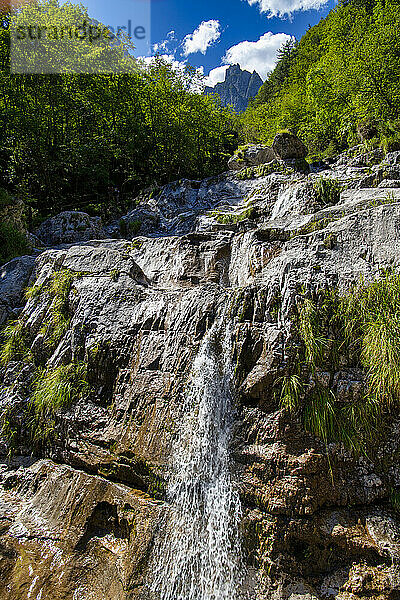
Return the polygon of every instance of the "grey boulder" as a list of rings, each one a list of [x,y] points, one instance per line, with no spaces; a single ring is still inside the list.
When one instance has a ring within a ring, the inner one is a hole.
[[[272,145],[272,149],[277,156],[283,160],[290,159],[303,159],[308,155],[308,150],[304,143],[294,134],[284,132],[276,135]]]
[[[55,246],[59,245],[85,241],[92,239],[103,239],[105,235],[100,217],[90,217],[87,213],[76,211],[66,211],[44,221],[35,232],[36,237],[44,244],[48,246]]]

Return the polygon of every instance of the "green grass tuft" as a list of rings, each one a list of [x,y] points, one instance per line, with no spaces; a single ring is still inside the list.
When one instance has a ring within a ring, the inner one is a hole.
[[[280,385],[280,392],[279,397],[280,407],[290,414],[295,413],[299,408],[300,404],[300,400],[304,392],[304,384],[301,378],[295,374],[290,375],[279,378],[275,383]]]
[[[342,186],[334,179],[321,178],[314,182],[313,186],[316,196],[317,202],[323,205],[332,205],[337,204],[340,200],[340,195],[342,190]]]
[[[69,305],[69,296],[73,282],[79,275],[68,270],[61,270],[53,273],[48,291],[48,293],[52,301],[50,312],[50,317],[44,326],[42,327],[41,332],[46,339],[46,346],[51,347],[56,346],[68,328],[70,322]]]
[[[366,383],[364,397],[342,404],[336,401],[330,389],[319,387],[306,397],[303,416],[305,428],[318,437],[326,444],[330,441],[341,442],[356,452],[364,451],[368,444],[383,431],[388,415],[398,410],[400,401],[400,275],[392,272],[383,272],[380,278],[367,285],[362,280],[340,298],[335,291],[319,292],[316,300],[304,299],[298,306],[298,330],[302,344],[302,355],[310,377],[320,368],[331,371],[333,366],[346,359],[351,365],[363,368],[366,374]],[[307,384],[303,381],[303,390]]]
[[[299,305],[299,332],[302,338],[305,348],[305,360],[313,369],[324,361],[325,354],[329,346],[330,340],[324,336],[321,327],[321,318],[316,304],[311,299],[306,299]]]
[[[42,417],[70,407],[74,400],[78,398],[86,386],[86,365],[83,363],[72,363],[65,366],[61,366],[47,369],[41,372],[37,378],[34,385],[34,390],[30,401],[34,409],[36,416]]]
[[[3,343],[0,349],[0,365],[6,367],[11,361],[24,360],[30,358],[30,351],[27,345],[25,324],[22,318],[9,323],[4,329],[2,333],[3,339]]]
[[[338,418],[336,400],[334,395],[331,391],[324,388],[318,388],[310,397],[306,405],[304,415],[304,424],[306,431],[318,437],[327,445],[330,440],[336,440],[338,428]]]

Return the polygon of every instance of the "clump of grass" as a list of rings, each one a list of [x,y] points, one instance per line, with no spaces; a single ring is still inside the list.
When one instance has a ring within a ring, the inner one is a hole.
[[[335,246],[337,242],[337,237],[335,234],[331,233],[332,234],[328,234],[326,238],[324,239],[323,244],[326,249],[332,250]]]
[[[20,434],[18,430],[17,425],[12,415],[12,411],[9,409],[5,409],[1,415],[0,436],[1,438],[6,441],[8,450],[7,454],[9,459],[13,455],[15,451],[18,446],[18,442]]]
[[[45,337],[47,347],[53,347],[58,343],[68,328],[70,322],[69,305],[69,296],[73,282],[79,274],[66,270],[61,270],[53,273],[48,291],[49,296],[53,299],[50,310],[50,317],[44,326],[42,327],[41,332]]]
[[[83,363],[72,363],[70,364],[46,369],[39,374],[34,384],[34,390],[30,402],[34,409],[35,415],[42,417],[70,407],[74,400],[78,398],[86,387],[86,365]]]
[[[291,238],[296,237],[302,235],[307,235],[326,228],[329,224],[336,221],[340,219],[344,216],[344,212],[338,215],[337,214],[327,217],[323,217],[323,218],[306,224],[291,233]]]
[[[336,401],[330,389],[318,386],[306,397],[303,417],[305,428],[323,441],[325,445],[331,441],[341,442],[356,452],[364,451],[367,445],[382,430],[388,415],[400,406],[400,274],[385,271],[380,278],[367,285],[361,281],[340,298],[333,292],[320,293],[318,301],[306,298],[298,306],[298,331],[302,342],[304,362],[310,377],[321,366],[334,364],[338,357],[346,355],[352,363],[364,368],[367,383],[364,396],[349,403],[341,404]],[[289,391],[287,403],[290,411],[292,404],[297,405]]]
[[[235,224],[239,222],[243,221],[247,219],[252,219],[256,217],[258,212],[255,206],[250,206],[240,213],[225,213],[213,212],[212,215],[214,216],[218,223],[225,224]]]
[[[140,249],[143,245],[143,241],[139,240],[135,239],[137,240],[133,240],[131,244],[131,250]]]
[[[385,196],[381,198],[379,198],[373,199],[368,202],[368,206],[371,207],[375,207],[387,204],[391,204],[398,203],[399,199],[395,196],[394,192],[387,192]]]
[[[23,360],[30,357],[30,351],[27,345],[25,323],[22,318],[7,324],[2,333],[3,337],[3,343],[0,349],[0,365],[6,367],[12,360]]]
[[[313,392],[306,405],[304,415],[304,425],[306,430],[321,439],[326,446],[330,440],[336,439],[338,430],[338,420],[336,399],[332,391],[324,388],[319,388]]]
[[[29,423],[29,427],[32,440],[34,444],[46,442],[52,437],[55,426],[55,416],[58,411],[67,409],[88,389],[87,378],[87,367],[85,363],[74,362],[70,364],[46,369],[41,371],[34,382],[33,392],[31,396],[29,405],[32,412],[32,416]]]
[[[25,299],[27,300],[34,299],[40,296],[45,288],[43,284],[36,284],[36,283],[26,288],[25,293]]]
[[[239,171],[235,175],[237,179],[242,180],[246,180],[258,178],[265,177],[273,173],[280,173],[291,174],[294,172],[293,169],[278,161],[271,161],[271,162],[263,164],[257,166],[244,168]]]
[[[280,378],[274,383],[280,385],[279,401],[280,407],[289,413],[294,414],[299,408],[300,404],[300,400],[304,392],[304,384],[300,376],[296,374],[291,374]]]
[[[314,182],[313,186],[315,193],[317,202],[324,205],[332,205],[337,204],[340,200],[340,196],[342,188],[340,184],[336,180],[332,179],[325,178],[321,178]]]
[[[110,271],[110,276],[113,282],[114,280],[114,282],[118,281],[120,275],[120,271],[116,269]]]
[[[361,344],[361,356],[363,365],[366,367],[369,377],[369,393],[376,396],[380,402],[390,406],[397,403],[400,399],[400,375],[399,371],[400,359],[400,314],[387,314],[389,315],[380,314],[377,318],[366,324],[365,331]]]
[[[313,369],[323,362],[330,340],[324,335],[321,329],[321,322],[320,313],[315,302],[310,299],[304,299],[299,308],[299,332],[303,341],[305,349],[305,360]]]

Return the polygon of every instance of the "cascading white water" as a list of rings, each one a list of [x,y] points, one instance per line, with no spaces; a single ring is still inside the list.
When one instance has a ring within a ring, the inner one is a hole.
[[[229,446],[232,423],[232,412],[230,386],[232,371],[230,360],[229,331],[224,332],[218,349],[219,324],[217,321],[206,335],[194,363],[184,403],[184,421],[174,450],[171,474],[167,492],[167,499],[170,505],[166,520],[163,538],[154,555],[152,590],[160,600],[236,600],[241,580],[241,556],[238,529],[241,512],[239,498],[232,485],[229,469]]]

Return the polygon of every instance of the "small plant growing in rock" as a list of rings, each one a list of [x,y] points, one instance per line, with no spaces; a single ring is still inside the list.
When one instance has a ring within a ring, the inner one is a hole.
[[[22,360],[30,357],[30,351],[27,345],[26,336],[25,324],[24,320],[21,318],[8,324],[3,331],[3,344],[0,350],[0,365],[4,367],[14,360]]]
[[[340,196],[342,188],[340,184],[336,180],[332,179],[325,178],[321,178],[314,182],[313,187],[316,195],[316,199],[319,204],[326,205],[332,205],[337,204],[340,200]]]
[[[393,204],[399,202],[399,199],[395,196],[394,192],[387,192],[387,193],[384,197],[371,200],[368,204],[368,206],[372,207],[376,207],[382,205],[389,204]]]
[[[46,346],[53,347],[58,343],[68,328],[70,322],[69,305],[69,296],[73,282],[80,274],[72,272],[68,270],[63,270],[53,273],[48,291],[48,293],[52,301],[50,309],[50,318],[42,328],[41,333],[46,337]]]
[[[283,376],[274,382],[280,386],[279,401],[280,407],[287,412],[292,414],[296,412],[300,405],[300,400],[304,392],[304,384],[300,376],[296,374],[291,374],[293,375]]]
[[[140,249],[143,245],[143,241],[136,239],[137,240],[133,240],[131,244],[131,250],[136,250]]]
[[[42,370],[36,378],[34,385],[33,392],[30,399],[30,407],[33,413],[30,425],[33,440],[42,442],[49,438],[54,428],[54,416],[60,410],[69,408],[84,392],[88,387],[86,374],[87,368],[85,363],[75,362],[70,364],[49,368]]]
[[[303,422],[306,430],[320,438],[326,446],[330,442],[341,442],[356,453],[363,452],[379,431],[384,429],[387,415],[398,409],[400,402],[400,305],[400,274],[385,271],[380,278],[368,285],[361,281],[340,298],[333,290],[319,293],[318,301],[306,298],[299,304],[297,325],[302,344],[302,354],[306,371],[301,382],[297,381],[297,375],[292,375],[285,382],[281,395],[284,399],[280,405],[290,413],[298,406],[299,390],[304,390]],[[339,363],[339,356],[364,369],[366,376],[364,396],[345,403],[338,403],[330,387],[313,383],[314,375],[320,368],[325,369]]]
[[[120,276],[120,271],[116,269],[111,271],[110,272],[110,276],[112,280],[112,281],[117,282]]]

